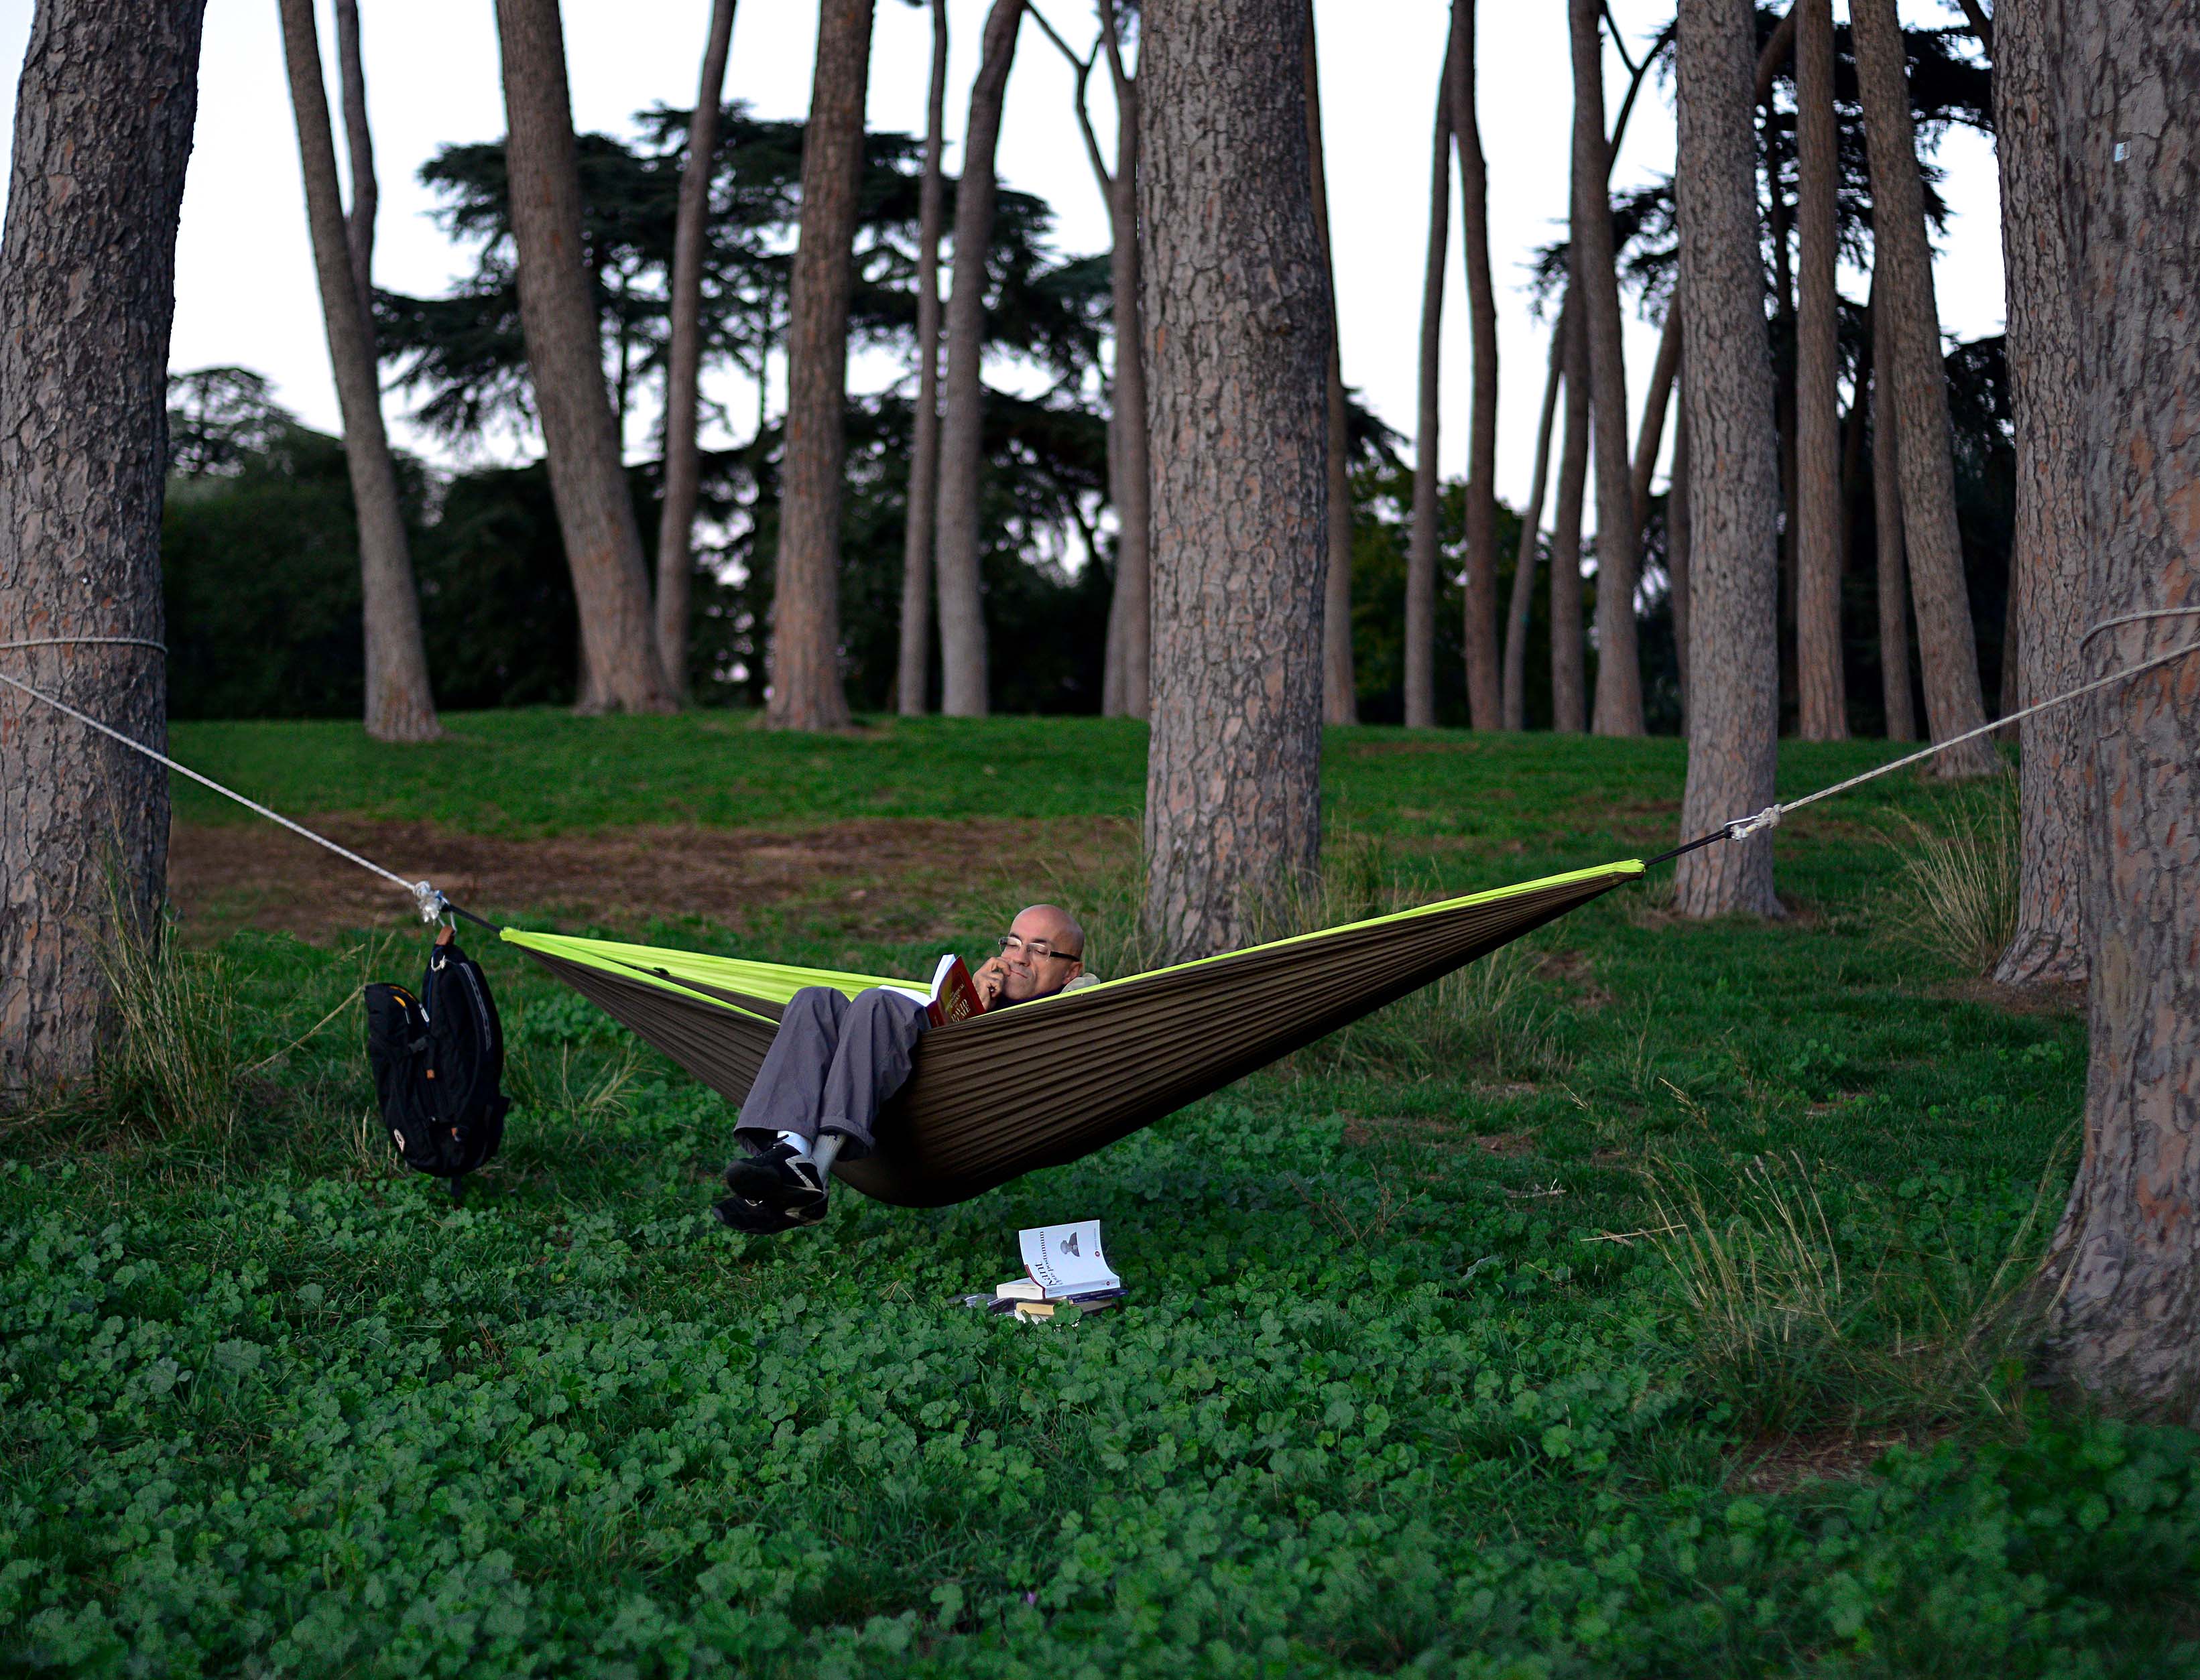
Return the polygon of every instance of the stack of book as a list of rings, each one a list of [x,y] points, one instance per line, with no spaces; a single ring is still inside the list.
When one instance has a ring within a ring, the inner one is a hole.
[[[1098,1221],[1085,1221],[1073,1224],[1024,1229],[1019,1236],[1026,1269],[1023,1275],[1001,1282],[990,1299],[982,1296],[965,1298],[967,1304],[1027,1322],[1050,1320],[1071,1305],[1087,1314],[1118,1306],[1125,1294],[1120,1278],[1109,1267],[1102,1245]]]

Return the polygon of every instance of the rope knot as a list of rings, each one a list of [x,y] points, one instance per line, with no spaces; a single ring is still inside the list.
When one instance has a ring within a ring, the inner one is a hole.
[[[1730,820],[1724,825],[1727,838],[1739,842],[1760,831],[1776,828],[1782,820],[1782,808],[1776,802],[1751,817]]]

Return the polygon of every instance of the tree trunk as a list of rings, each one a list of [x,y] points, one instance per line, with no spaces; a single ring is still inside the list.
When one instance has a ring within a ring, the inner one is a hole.
[[[922,716],[928,709],[931,635],[932,558],[939,473],[939,362],[941,315],[938,261],[944,221],[944,114],[948,50],[947,0],[931,0],[932,44],[926,144],[921,188],[916,335],[918,380],[905,510],[904,550],[898,674],[898,711],[903,716]]]
[[[1589,452],[1592,410],[1586,324],[1570,288],[1568,303],[1563,310],[1565,423],[1550,555],[1550,627],[1553,732],[1580,734],[1588,729],[1581,567],[1581,540]]]
[[[1632,522],[1636,552],[1641,552],[1651,512],[1651,493],[1656,463],[1678,370],[1682,332],[1676,293],[1664,323],[1648,389],[1646,394],[1630,472]]]
[[[1502,682],[1496,627],[1497,542],[1495,475],[1499,394],[1499,341],[1488,221],[1488,173],[1477,115],[1477,9],[1475,0],[1453,0],[1452,44],[1447,61],[1450,71],[1452,125],[1460,176],[1463,250],[1468,294],[1472,351],[1469,455],[1466,510],[1466,575],[1464,639],[1471,722],[1477,730],[1500,727],[1502,721]],[[1601,98],[1595,120],[1601,144]]]
[[[2089,551],[2077,441],[2081,424],[2078,323],[2055,117],[2054,82],[2062,60],[2059,9],[2034,0],[2004,0],[1993,78],[2008,303],[2007,357],[2014,412],[2016,475],[2010,623],[2015,633],[2019,701],[2043,699],[2077,685]],[[2021,730],[2021,881],[2016,931],[1995,973],[2004,985],[2083,980],[2086,965],[2079,922],[2082,877],[2084,711],[2064,706],[2023,720]]]
[[[1608,190],[1608,155],[1604,131],[1600,0],[1569,0],[1575,107],[1572,232],[1574,295],[1581,304],[1588,335],[1597,493],[1597,581],[1595,626],[1599,657],[1594,711],[1595,733],[1638,737],[1645,733],[1635,609],[1639,556],[1629,540],[1634,522],[1621,319]]]
[[[1874,332],[1877,347],[1871,380],[1873,479],[1877,569],[1878,634],[1887,738],[1893,742],[1916,739],[1910,661],[1909,597],[1899,472],[1899,422],[1897,400],[1886,370],[1889,326],[1886,312],[1874,309]]]
[[[1799,25],[1797,44],[1799,281],[1797,365],[1797,633],[1800,734],[1808,741],[1845,739],[1848,735],[1842,651],[1841,601],[1841,505],[1838,322],[1836,195],[1838,169],[1833,25],[1830,0],[1796,0]]]
[[[1692,685],[1682,837],[1690,838],[1772,803],[1778,727],[1776,601],[1779,477],[1768,423],[1775,393],[1766,335],[1753,146],[1752,9],[1749,0],[1681,0],[1676,61],[1678,242],[1690,449]],[[1778,915],[1770,836],[1700,849],[1679,860],[1676,885],[1680,913],[1701,918],[1734,912]]]
[[[1503,654],[1502,726],[1509,731],[1525,729],[1525,667],[1527,639],[1537,565],[1538,542],[1553,432],[1565,366],[1565,345],[1569,335],[1570,311],[1563,305],[1554,324],[1544,394],[1539,420],[1528,505],[1523,521],[1513,583],[1508,604]]]
[[[156,645],[0,648],[0,673],[78,707],[140,743],[164,747],[167,701],[160,541],[166,459],[165,380],[173,306],[175,237],[196,112],[203,1],[46,0],[34,10],[17,97],[4,232],[0,232],[0,642],[125,638]],[[87,1074],[113,1025],[112,1002],[100,973],[100,940],[111,936],[110,892],[143,933],[156,926],[164,892],[169,809],[167,773],[11,687],[0,689],[0,1107]]]
[[[362,586],[366,731],[374,739],[404,742],[431,740],[440,734],[429,676],[416,588],[396,477],[380,407],[380,388],[357,262],[362,255],[346,234],[313,0],[280,0],[280,22],[298,137],[310,232],[342,425],[343,440],[356,515]]]
[[[2092,962],[2089,1065],[2084,1153],[2048,1269],[2058,1289],[2048,1344],[2061,1368],[2086,1391],[2116,1407],[2200,1423],[2200,655],[2108,690],[2086,703],[2086,926]],[[2054,114],[2076,293],[2077,446],[2091,560],[2081,618],[2090,627],[2139,613],[2181,613],[2118,626],[2087,642],[2086,675],[2098,675],[2194,641],[2200,621],[2200,343],[2192,331],[2193,300],[2200,295],[2200,13],[2174,0],[2067,0]],[[2004,38],[2024,26],[2025,0],[2015,0],[1999,19]]]
[[[1684,384],[1675,425],[1675,440],[1668,506],[1668,566],[1671,617],[1675,639],[1681,709],[1681,735],[1687,738],[1692,683],[1691,645],[1692,625],[1690,579],[1694,531],[1689,487],[1693,455]]]
[[[1449,120],[1450,69],[1454,47],[1447,49],[1447,68],[1440,73],[1434,128],[1434,149],[1419,352],[1415,471],[1404,612],[1404,723],[1409,729],[1435,726],[1434,671],[1435,614],[1441,553],[1439,530],[1441,501],[1440,410],[1442,356],[1441,324],[1449,232],[1451,125]]]
[[[1144,297],[1154,459],[1154,703],[1144,832],[1147,928],[1176,957],[1200,955],[1252,936],[1278,895],[1311,878],[1319,852],[1320,650],[1328,471],[1322,406],[1332,307],[1316,224],[1303,100],[1304,9],[1249,0],[1147,0],[1143,14],[1139,206],[1147,242]]]
[[[371,354],[373,349],[372,261],[378,202],[378,189],[366,98],[357,0],[335,0],[342,108],[346,139],[352,206],[344,221],[348,247]]]
[[[714,0],[697,99],[688,127],[688,155],[680,187],[671,276],[663,472],[655,611],[658,649],[664,673],[676,698],[688,695],[688,636],[693,571],[693,528],[699,493],[698,415],[702,339],[702,267],[710,215],[710,190],[716,157],[724,76],[735,9],[734,0]]]
[[[1934,741],[1943,741],[1985,724],[1982,696],[1955,505],[1949,409],[1902,37],[1893,0],[1852,0],[1852,37],[1868,140],[1874,206],[1877,308],[1891,328],[1878,363],[1896,397],[1904,530],[1916,612],[1928,717]],[[1985,741],[1977,739],[1934,759],[1936,773],[1949,778],[1992,773],[2000,762]]]
[[[1351,607],[1353,512],[1349,480],[1350,445],[1348,407],[1342,376],[1319,98],[1319,60],[1311,0],[1302,0],[1304,14],[1303,77],[1312,196],[1323,264],[1331,278],[1331,325],[1325,395],[1327,435],[1327,552],[1323,627],[1324,721],[1332,726],[1357,721]]]
[[[997,195],[996,159],[1004,97],[1025,0],[995,0],[983,30],[980,67],[973,85],[963,143],[954,228],[954,284],[946,310],[947,354],[936,545],[945,715],[982,717],[989,710],[989,682],[979,537],[980,488],[984,458],[982,361],[986,342],[987,260]]]
[[[840,669],[839,577],[845,442],[844,428],[847,341],[874,9],[873,0],[822,0],[810,114],[804,140],[800,232],[790,282],[785,462],[775,580],[774,656],[769,717],[771,726],[816,732],[847,726],[851,720]]]
[[[1150,471],[1143,335],[1140,324],[1141,253],[1138,214],[1138,115],[1137,83],[1125,67],[1113,0],[1101,0],[1102,28],[1117,107],[1117,159],[1113,178],[1105,181],[1111,221],[1111,299],[1115,365],[1110,417],[1118,460],[1114,475],[1119,531],[1115,592],[1110,615],[1116,650],[1110,662],[1118,688],[1112,713],[1144,719],[1150,711],[1151,672],[1150,582]]]
[[[524,332],[555,505],[576,596],[586,663],[582,709],[660,712],[674,704],[654,636],[646,569],[617,429],[604,379],[600,318],[584,260],[580,187],[558,0],[495,0],[509,135],[506,150]]]

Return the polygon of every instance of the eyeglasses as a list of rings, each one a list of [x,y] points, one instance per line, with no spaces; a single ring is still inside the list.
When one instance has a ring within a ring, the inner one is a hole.
[[[1056,950],[1045,940],[1025,941],[1017,936],[1012,934],[1000,937],[997,942],[1003,955],[1011,955],[1020,952],[1026,952],[1034,958],[1043,960],[1051,957],[1068,961],[1081,961],[1081,953],[1067,953]]]

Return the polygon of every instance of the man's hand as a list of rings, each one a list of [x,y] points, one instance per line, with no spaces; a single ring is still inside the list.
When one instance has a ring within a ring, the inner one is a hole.
[[[972,975],[973,983],[983,1006],[990,1010],[1003,994],[1006,981],[1006,971],[1001,957],[996,956],[986,960]]]

